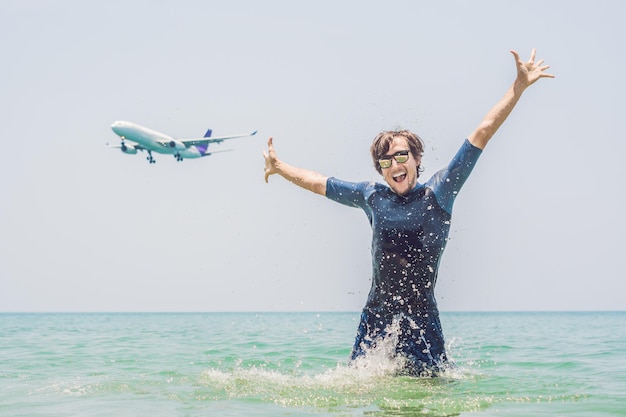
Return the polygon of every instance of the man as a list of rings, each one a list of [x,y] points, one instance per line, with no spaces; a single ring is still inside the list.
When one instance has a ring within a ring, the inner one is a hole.
[[[534,48],[529,60],[523,63],[515,51],[511,51],[516,63],[517,77],[502,99],[488,112],[476,129],[470,134],[448,166],[435,174],[424,185],[418,182],[424,145],[418,136],[406,130],[382,132],[374,140],[370,149],[376,169],[383,177],[387,185],[366,182],[352,183],[286,164],[277,158],[271,137],[268,141],[268,151],[263,153],[265,160],[265,180],[277,173],[294,184],[343,204],[360,208],[365,211],[372,227],[372,286],[362,314],[352,354],[353,360],[366,355],[374,349],[388,349],[392,346],[390,354],[402,361],[402,372],[411,375],[422,376],[435,375],[445,368],[447,361],[443,336],[434,291],[439,264],[448,236],[453,202],[486,145],[511,112],[525,90],[540,78],[555,78],[544,71],[550,68],[541,61],[535,62]]]

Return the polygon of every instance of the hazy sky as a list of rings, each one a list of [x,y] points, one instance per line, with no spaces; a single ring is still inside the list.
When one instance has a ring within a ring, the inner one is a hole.
[[[400,127],[414,130],[426,140],[423,181],[448,162],[462,142],[514,80],[515,68],[510,48],[527,60],[533,46],[558,78],[541,80],[531,87],[486,150],[456,202],[450,238],[440,271],[437,292],[440,310],[626,310],[626,282],[623,264],[626,226],[622,179],[625,153],[624,51],[626,3],[619,1],[260,1],[4,1],[0,2],[0,72],[3,157],[0,166],[0,311],[222,311],[361,310],[370,287],[370,230],[365,214],[292,186],[277,176],[264,183],[262,150],[272,135],[280,159],[347,180],[382,180],[371,166],[368,147],[377,132]],[[148,164],[144,154],[126,155],[105,145],[120,143],[109,127],[114,120],[129,120],[178,137],[200,137],[210,127],[217,136],[259,130],[257,136],[214,146],[235,151],[180,163],[171,156],[155,154],[157,164]]]

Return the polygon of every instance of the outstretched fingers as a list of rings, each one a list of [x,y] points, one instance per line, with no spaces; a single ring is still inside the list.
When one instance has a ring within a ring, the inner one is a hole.
[[[555,78],[555,75],[548,73],[543,72],[551,67],[549,65],[545,65],[547,66],[540,67],[541,74],[540,77],[545,78]]]
[[[531,85],[540,78],[555,78],[554,74],[549,74],[544,71],[551,67],[548,65],[543,65],[545,60],[541,59],[535,62],[536,54],[536,49],[533,47],[529,60],[524,62],[519,58],[519,54],[513,50],[510,51],[513,55],[516,62],[518,73],[518,80],[525,82],[526,86]]]
[[[539,76],[544,77],[552,78],[556,77],[552,74],[548,74],[544,72],[546,70],[550,68],[550,66],[548,65],[543,65],[544,63],[544,59],[541,59],[535,63],[536,67],[541,71],[541,75]]]
[[[510,50],[510,51],[514,58],[516,62],[516,63],[520,62],[520,58],[518,53],[516,51],[512,50]]]
[[[269,181],[269,176],[273,174],[275,170],[274,166],[276,158],[274,149],[273,144],[273,139],[271,136],[268,140],[268,147],[267,151],[263,151],[263,155],[265,160],[264,174],[265,172],[265,182],[268,183]]]

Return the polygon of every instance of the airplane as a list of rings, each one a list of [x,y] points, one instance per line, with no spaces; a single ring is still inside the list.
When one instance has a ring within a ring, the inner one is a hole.
[[[109,147],[122,149],[120,150],[127,154],[137,154],[138,151],[148,151],[147,161],[151,164],[156,162],[152,155],[152,151],[163,154],[172,154],[179,162],[186,158],[198,158],[211,155],[213,153],[229,151],[230,150],[220,150],[209,152],[208,148],[211,143],[220,143],[225,140],[238,138],[255,135],[257,131],[247,134],[242,134],[229,136],[211,137],[212,132],[209,128],[203,138],[181,139],[176,139],[170,136],[142,126],[126,121],[115,121],[111,126],[112,130],[121,138],[121,145],[109,145]],[[128,144],[126,141],[133,142]]]

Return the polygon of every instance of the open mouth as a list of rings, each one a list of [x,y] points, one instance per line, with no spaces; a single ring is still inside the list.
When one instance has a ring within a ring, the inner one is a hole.
[[[392,177],[395,182],[399,183],[403,181],[406,177],[406,173],[404,172],[398,172],[400,173],[393,174],[393,176]]]

